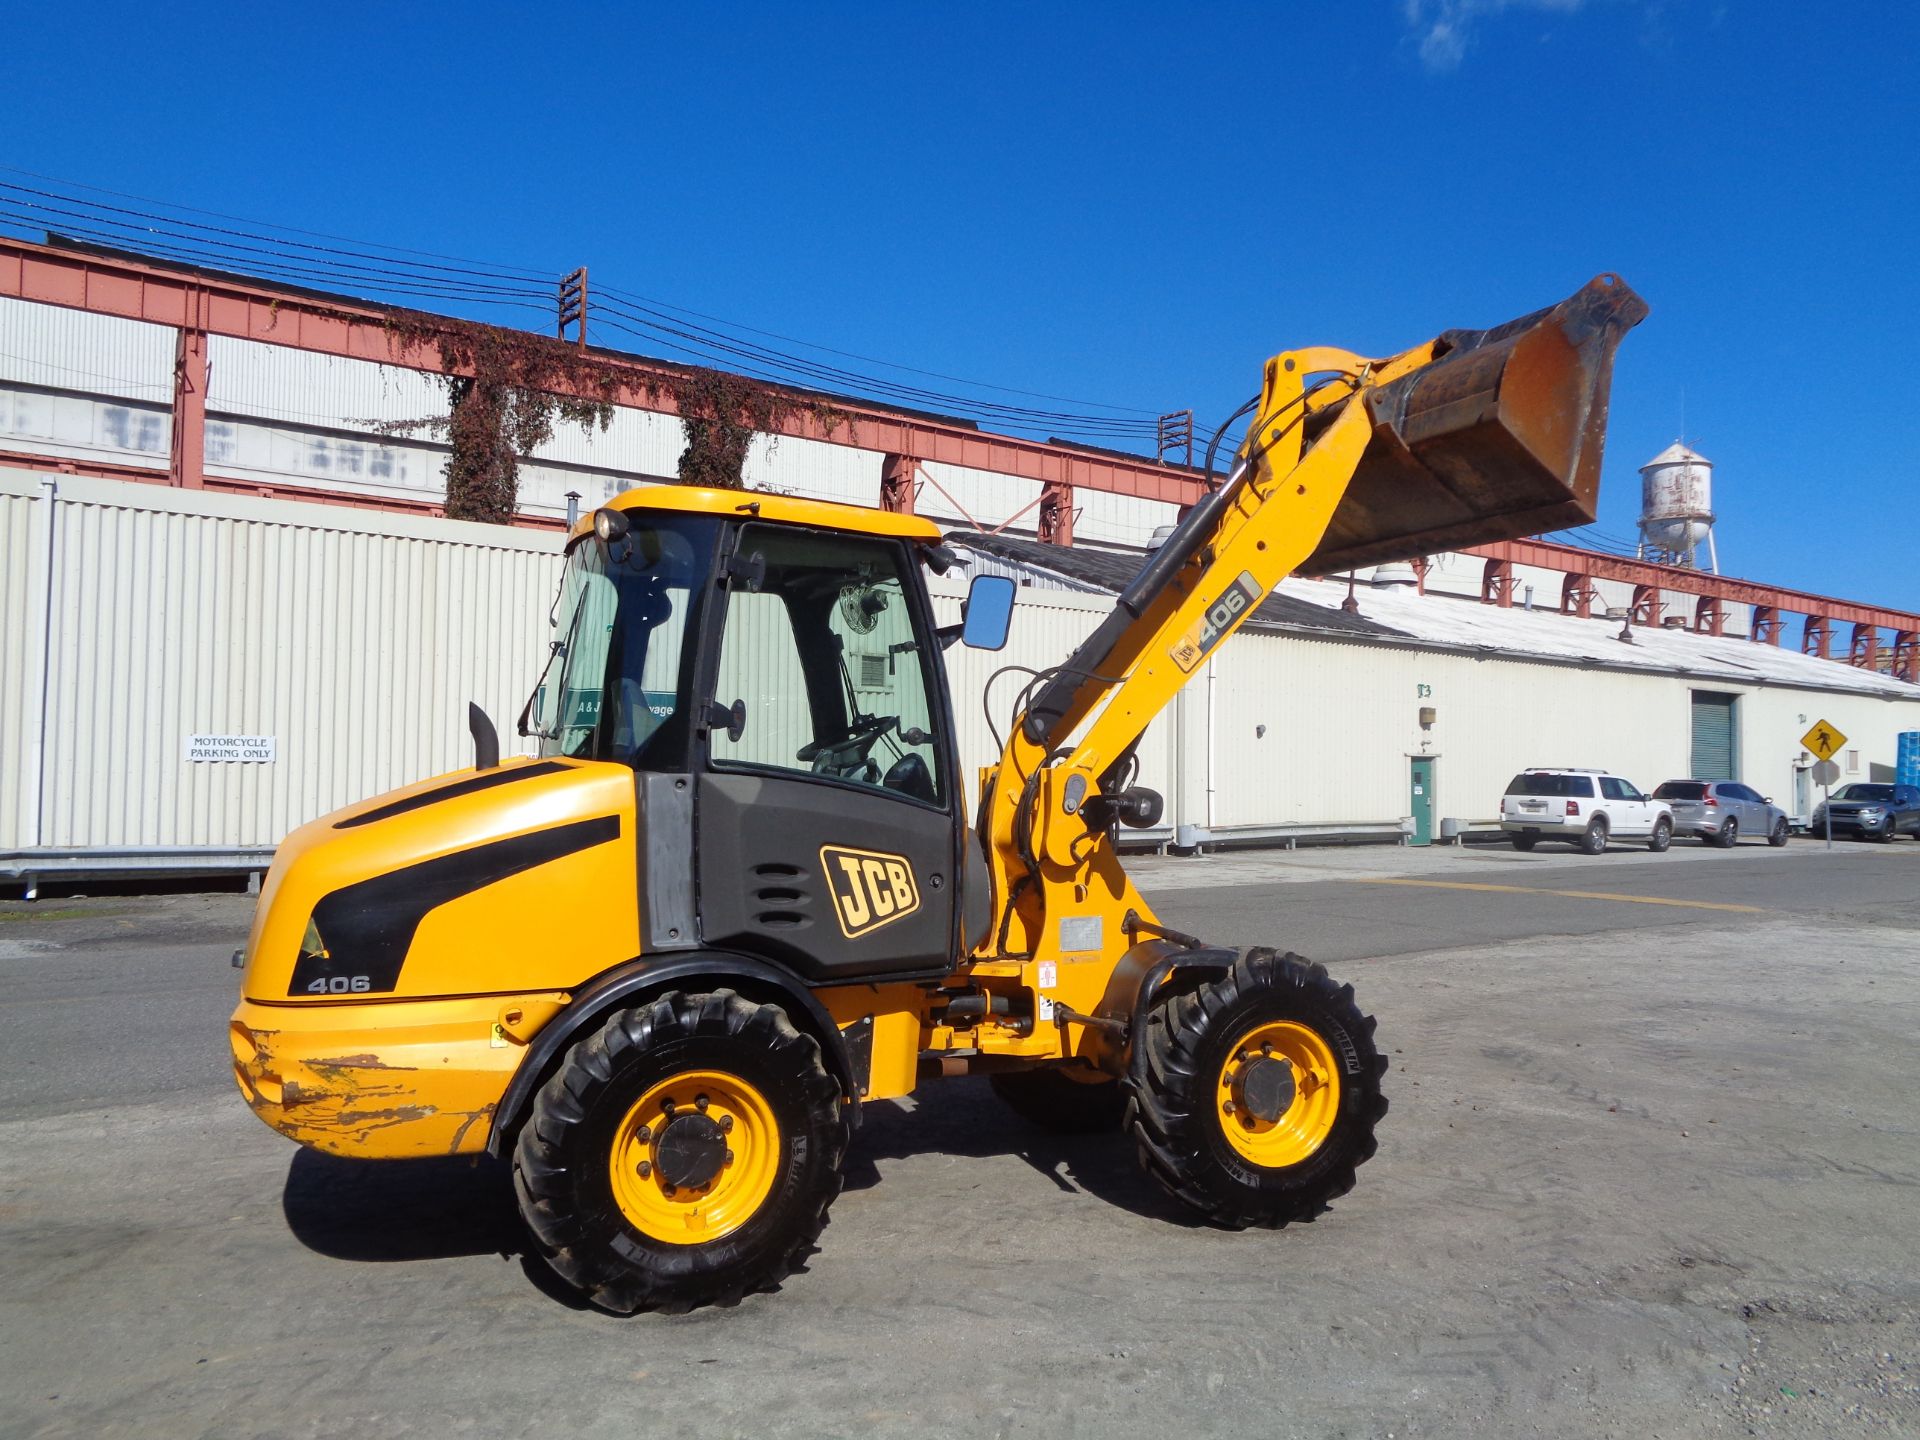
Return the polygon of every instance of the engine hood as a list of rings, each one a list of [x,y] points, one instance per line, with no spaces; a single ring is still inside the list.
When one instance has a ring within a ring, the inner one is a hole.
[[[243,995],[250,1001],[285,1004],[401,997],[415,998],[559,989],[639,953],[635,852],[636,809],[633,771],[619,765],[563,760],[515,760],[491,769],[453,772],[322,817],[293,832],[279,847],[264,883],[245,957]]]

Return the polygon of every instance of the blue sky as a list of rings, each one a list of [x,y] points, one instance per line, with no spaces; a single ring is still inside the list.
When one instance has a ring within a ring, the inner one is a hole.
[[[1320,342],[1390,352],[1454,325],[1483,326],[1563,297],[1600,270],[1619,271],[1654,307],[1620,352],[1601,531],[1631,538],[1641,464],[1682,432],[1715,462],[1722,566],[1756,579],[1920,610],[1914,332],[1920,317],[1920,107],[1913,79],[1920,25],[1914,6],[1607,0],[1385,0],[1313,6],[1014,5],[457,6],[29,6],[8,21],[12,63],[0,99],[0,163],[103,187],[312,230],[559,272],[581,263],[632,291],[780,334],[961,377],[1154,412],[1188,407],[1220,419],[1257,386],[1261,359],[1283,346]]]

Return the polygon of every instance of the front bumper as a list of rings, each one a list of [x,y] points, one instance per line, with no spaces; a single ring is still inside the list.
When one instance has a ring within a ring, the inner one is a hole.
[[[1888,829],[1890,821],[1884,816],[1866,818],[1851,814],[1831,816],[1831,827],[1835,833],[1876,834]],[[1809,828],[1812,833],[1822,833],[1828,823],[1826,817],[1816,817],[1810,824]]]
[[[245,1099],[264,1123],[302,1144],[350,1158],[390,1158],[475,1153],[485,1150],[492,1115],[534,1032],[561,1007],[557,994],[403,1002],[265,1004],[243,999],[229,1021],[234,1077]]]

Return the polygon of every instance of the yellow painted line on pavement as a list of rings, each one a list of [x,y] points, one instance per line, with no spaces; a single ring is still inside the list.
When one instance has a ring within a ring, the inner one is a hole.
[[[1357,880],[1361,883],[1488,892],[1531,894],[1568,898],[1580,898],[1741,913],[1767,913],[1763,907],[1721,902],[1713,902],[1630,895],[1619,893],[1517,886],[1487,883],[1380,877]]]

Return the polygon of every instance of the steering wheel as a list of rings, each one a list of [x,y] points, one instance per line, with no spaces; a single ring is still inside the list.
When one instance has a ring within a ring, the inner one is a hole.
[[[858,719],[847,736],[836,742],[810,742],[795,753],[798,760],[811,764],[813,773],[839,778],[862,779],[871,768],[869,755],[874,745],[886,734],[898,725],[899,716],[875,716]]]

